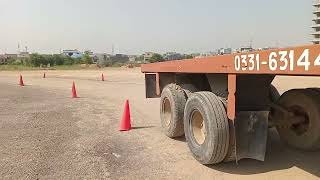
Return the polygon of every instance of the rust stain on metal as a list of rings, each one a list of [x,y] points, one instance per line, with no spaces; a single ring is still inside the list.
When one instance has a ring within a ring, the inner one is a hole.
[[[156,95],[159,96],[160,96],[160,80],[159,73],[156,73]]]
[[[236,75],[234,74],[228,74],[228,98],[227,111],[227,115],[230,120],[234,120],[235,118],[236,107],[235,106],[236,102],[235,104],[236,99],[235,95],[236,89]]]

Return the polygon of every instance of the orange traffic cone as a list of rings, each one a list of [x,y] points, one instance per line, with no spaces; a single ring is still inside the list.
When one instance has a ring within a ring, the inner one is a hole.
[[[102,72],[101,79],[103,81],[105,81],[104,74]]]
[[[43,76],[43,78],[46,78],[46,73],[44,73]]]
[[[130,101],[126,100],[125,104],[124,113],[123,111],[122,121],[121,121],[119,130],[122,131],[129,131],[131,128],[131,122],[130,113],[129,102]]]
[[[72,90],[72,98],[78,98],[76,90],[75,84],[73,81]]]
[[[22,75],[20,75],[19,85],[22,86],[24,86],[24,82],[23,81]]]

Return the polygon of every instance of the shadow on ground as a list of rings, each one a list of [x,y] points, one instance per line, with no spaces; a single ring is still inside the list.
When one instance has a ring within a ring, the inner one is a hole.
[[[314,152],[304,152],[297,150],[291,149],[287,147],[282,143],[280,141],[277,132],[273,129],[269,131],[267,150],[266,154],[266,158],[264,162],[248,159],[244,159],[239,161],[237,166],[234,162],[226,163],[222,163],[218,165],[212,165],[207,167],[217,170],[228,173],[244,175],[256,174],[268,172],[277,170],[288,169],[293,167],[297,167],[301,169],[318,177],[320,177],[320,168],[319,164],[320,160],[320,151]]]
[[[138,129],[136,130],[141,129],[147,129],[156,127],[154,126],[134,126],[136,127],[132,127],[132,129]]]
[[[181,136],[181,137],[172,138],[175,140],[183,142],[186,142],[186,140],[185,136]]]

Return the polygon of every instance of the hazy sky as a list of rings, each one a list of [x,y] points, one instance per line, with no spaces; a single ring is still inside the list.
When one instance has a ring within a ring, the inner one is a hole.
[[[114,44],[116,53],[124,53],[135,54],[150,51],[163,52],[167,51],[188,52],[208,52],[220,47],[229,47],[236,48],[243,45],[249,45],[252,39],[254,47],[277,46],[287,46],[307,44],[310,39],[312,11],[312,0],[0,0],[0,53],[8,52],[15,53],[19,42],[21,47],[27,46],[31,52],[56,53],[61,49],[76,49],[83,50],[90,49],[96,52],[111,52],[112,43]]]

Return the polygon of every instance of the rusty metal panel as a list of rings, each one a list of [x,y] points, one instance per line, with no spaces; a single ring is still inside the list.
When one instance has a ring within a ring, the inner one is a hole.
[[[235,54],[202,58],[195,59],[164,62],[149,64],[145,64],[141,66],[141,71],[145,73],[148,72],[163,72],[186,73],[215,73],[238,74],[268,74],[291,75],[301,75],[320,76],[320,45],[306,45],[308,46],[295,47],[252,52]]]
[[[159,96],[160,96],[161,92],[160,91],[160,80],[159,73],[156,73],[156,95]]]
[[[230,120],[234,120],[235,119],[236,105],[236,99],[235,95],[236,91],[236,75],[232,74],[229,74],[228,77],[228,100],[227,111],[227,115]]]

